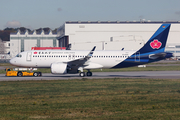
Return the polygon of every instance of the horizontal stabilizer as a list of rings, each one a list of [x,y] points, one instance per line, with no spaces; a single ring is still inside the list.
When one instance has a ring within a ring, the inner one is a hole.
[[[151,54],[149,55],[149,59],[153,59],[153,60],[157,59],[168,58],[175,56],[171,53],[161,52],[163,53]]]

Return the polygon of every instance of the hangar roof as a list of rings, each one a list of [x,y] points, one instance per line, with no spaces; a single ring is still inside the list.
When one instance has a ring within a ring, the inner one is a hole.
[[[66,21],[65,24],[120,24],[127,23],[125,24],[132,23],[130,24],[134,23],[132,24],[141,23],[145,23],[149,24],[153,23],[151,24],[159,23],[157,24],[162,23],[179,23],[180,25],[180,21]]]

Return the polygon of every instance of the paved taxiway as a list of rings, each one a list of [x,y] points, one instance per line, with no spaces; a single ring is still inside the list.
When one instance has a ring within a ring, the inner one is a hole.
[[[166,79],[180,79],[180,71],[137,71],[135,72],[93,72],[93,76],[89,77],[82,77],[85,78],[92,78],[90,79],[97,78],[149,78]],[[83,78],[78,76],[80,75],[76,74],[70,74],[60,75],[56,75],[49,73],[45,73],[40,77],[36,77],[30,76],[32,77],[6,77],[4,74],[0,74],[0,81],[10,81],[33,80],[59,80],[76,79],[81,79]]]

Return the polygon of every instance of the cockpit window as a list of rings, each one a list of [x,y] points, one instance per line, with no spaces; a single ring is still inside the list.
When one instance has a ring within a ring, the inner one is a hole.
[[[17,54],[16,57],[22,57],[22,55],[21,54]]]

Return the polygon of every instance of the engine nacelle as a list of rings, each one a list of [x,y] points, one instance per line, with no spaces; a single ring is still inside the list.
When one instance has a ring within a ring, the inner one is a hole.
[[[52,63],[51,66],[51,73],[56,74],[66,74],[67,72],[67,65],[68,64],[64,63],[58,62],[60,63]]]

